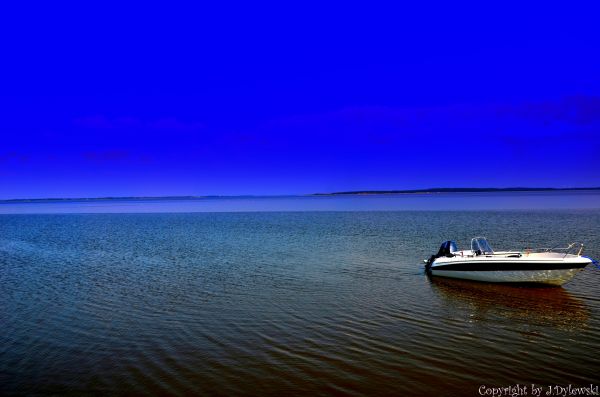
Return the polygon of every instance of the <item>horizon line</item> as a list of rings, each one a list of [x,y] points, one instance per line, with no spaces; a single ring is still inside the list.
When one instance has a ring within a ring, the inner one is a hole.
[[[327,196],[350,195],[374,195],[397,194],[415,194],[438,193],[474,193],[497,192],[532,192],[555,191],[571,191],[600,190],[600,187],[510,187],[498,188],[488,187],[484,188],[466,187],[453,187],[451,188],[402,189],[400,190],[365,190],[343,191],[324,193],[293,194],[255,195],[241,194],[243,195],[194,195],[140,196],[114,196],[92,197],[60,197],[0,199],[0,203],[14,203],[60,201],[91,201],[114,200],[186,200],[220,198],[272,198],[295,197]]]

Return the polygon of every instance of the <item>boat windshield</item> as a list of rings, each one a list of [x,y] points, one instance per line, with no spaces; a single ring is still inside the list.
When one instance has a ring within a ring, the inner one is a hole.
[[[474,252],[478,252],[478,251],[482,254],[490,254],[494,253],[486,238],[482,237],[476,237],[478,238],[473,238],[471,242],[471,248]]]
[[[456,242],[452,241],[450,241],[449,248],[450,253],[454,253],[458,251],[458,248]]]

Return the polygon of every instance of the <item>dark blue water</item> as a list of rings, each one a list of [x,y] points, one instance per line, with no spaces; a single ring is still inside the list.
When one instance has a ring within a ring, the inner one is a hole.
[[[575,241],[585,242],[588,254],[600,258],[600,210],[477,211],[305,212],[0,215],[0,395],[160,394],[277,395],[286,394],[325,395],[477,395],[479,385],[544,384],[585,384],[598,381],[600,334],[600,271],[589,267],[563,288],[525,288],[426,278],[421,261],[438,248],[440,242],[452,237],[464,246],[473,235],[486,235],[497,249],[555,245]]]

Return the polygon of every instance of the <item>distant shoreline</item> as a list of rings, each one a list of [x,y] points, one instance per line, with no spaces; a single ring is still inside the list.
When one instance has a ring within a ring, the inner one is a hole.
[[[521,187],[511,187],[507,188],[437,188],[423,189],[401,190],[376,190],[354,191],[349,191],[326,193],[317,193],[313,195],[320,196],[356,195],[373,195],[396,194],[422,194],[445,193],[470,193],[493,192],[534,192],[557,191],[595,191],[600,190],[600,187],[565,188],[543,188]]]
[[[323,193],[317,193],[302,195],[249,195],[227,196],[212,195],[202,196],[144,196],[106,197],[84,198],[41,198],[19,199],[8,199],[0,200],[0,204],[21,203],[52,202],[91,202],[116,200],[127,201],[145,201],[168,200],[194,200],[205,199],[228,198],[232,199],[239,198],[273,198],[296,197],[340,196],[361,195],[380,195],[403,194],[422,194],[455,193],[518,192],[541,192],[564,191],[599,191],[600,187],[560,188],[539,188],[517,187],[510,187],[508,188],[438,188],[422,189],[400,190],[372,190],[350,191]]]

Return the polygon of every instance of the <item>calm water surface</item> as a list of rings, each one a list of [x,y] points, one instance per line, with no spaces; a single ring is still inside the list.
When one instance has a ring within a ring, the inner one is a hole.
[[[485,235],[497,249],[553,245],[578,240],[587,244],[589,256],[600,257],[600,209],[579,210],[496,211],[286,212],[147,214],[0,215],[0,395],[64,394],[275,395],[287,394],[408,395],[476,395],[480,385],[544,384],[583,385],[598,381],[600,334],[600,271],[589,267],[563,288],[524,288],[427,278],[421,262],[450,237],[465,246],[473,235]]]

